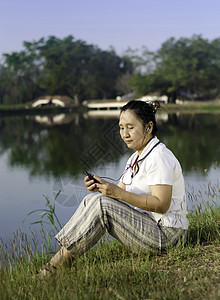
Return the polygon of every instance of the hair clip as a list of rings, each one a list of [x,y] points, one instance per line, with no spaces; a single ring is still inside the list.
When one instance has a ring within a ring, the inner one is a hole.
[[[159,108],[161,108],[160,102],[158,101],[153,101],[149,102],[149,103],[152,108],[154,113],[156,113]]]

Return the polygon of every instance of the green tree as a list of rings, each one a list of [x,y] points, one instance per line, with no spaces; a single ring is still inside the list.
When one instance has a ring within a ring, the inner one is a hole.
[[[210,92],[217,85],[218,87],[219,77],[219,63],[213,63],[213,59],[216,58],[220,62],[220,56],[213,47],[213,44],[199,36],[194,36],[190,39],[182,38],[176,41],[173,37],[164,43],[157,53],[158,57],[157,72],[163,75],[164,79],[166,77],[169,82],[167,92],[175,92],[179,95],[181,91],[189,95],[195,95],[200,98],[206,96],[208,90]],[[215,56],[218,55],[218,58]]]
[[[117,86],[118,81],[122,76],[131,71],[131,66],[126,58],[121,57],[117,56],[113,50],[109,51],[104,51],[98,50],[91,58],[90,63],[89,78],[90,94],[94,98],[103,98],[103,99],[116,97],[118,85]]]
[[[40,53],[44,60],[43,77],[43,81],[44,87],[50,91],[50,93],[55,94],[67,95],[73,98],[78,101],[84,94],[86,87],[88,72],[88,67],[91,56],[95,52],[95,47],[91,45],[87,45],[84,41],[79,40],[75,41],[73,37],[69,36],[63,39],[59,39],[53,36],[52,36],[39,47]]]
[[[0,95],[5,103],[18,103],[30,101],[42,95],[49,94],[54,95],[56,94],[69,96],[79,102],[86,98],[109,98],[117,96],[117,82],[120,77],[132,70],[132,63],[126,58],[117,56],[114,50],[104,51],[93,45],[90,45],[85,42],[80,40],[76,40],[70,35],[63,39],[56,38],[55,36],[51,36],[47,39],[42,38],[37,41],[23,43],[24,50],[3,55],[5,59],[4,64],[5,79],[0,88],[4,96]]]
[[[41,92],[42,89],[39,84],[41,73],[42,63],[41,59],[37,50],[38,43],[42,41],[41,39],[39,42],[35,42],[31,43],[25,42],[23,44],[25,49],[20,52],[14,52],[11,54],[3,54],[4,58],[5,58],[4,63],[4,87],[6,91],[3,96],[4,102],[9,103],[20,103],[30,101],[37,97]]]
[[[5,82],[6,76],[6,72],[3,66],[1,64],[0,66],[0,104],[4,103],[3,102],[3,98],[6,92],[6,87]]]
[[[44,80],[47,87],[52,93],[59,94],[66,94],[78,101],[78,102],[86,98],[106,98],[115,97],[116,93],[116,83],[118,78],[121,74],[125,73],[129,66],[126,60],[117,56],[113,50],[109,51],[103,51],[92,45],[88,45],[84,42],[79,40],[75,41],[72,36],[69,36],[63,40],[58,39],[54,37],[50,37],[41,48],[41,54],[45,60],[44,70],[45,78]]]
[[[216,97],[219,93],[220,67],[220,39],[216,39],[210,42],[199,35],[194,35],[191,39],[187,38],[181,38],[178,40],[171,38],[166,41],[156,53],[150,57],[153,68],[144,72],[144,73],[140,71],[140,67],[133,77],[132,84],[136,91],[144,93],[155,91],[159,91],[168,95],[170,102],[175,102],[176,97],[182,95],[192,99],[195,97],[199,98]]]

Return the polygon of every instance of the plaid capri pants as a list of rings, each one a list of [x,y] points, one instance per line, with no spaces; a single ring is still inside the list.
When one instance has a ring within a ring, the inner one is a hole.
[[[92,194],[94,193],[88,195],[83,199],[78,208],[71,218],[55,237],[59,244],[63,246],[74,256],[83,254],[97,243],[105,233],[106,231],[124,245],[134,252],[140,251],[144,253],[148,251],[153,252],[160,252],[165,250],[170,246],[174,245],[181,239],[186,238],[187,231],[180,228],[170,228],[161,226],[159,221],[158,224],[149,211],[143,212],[139,211],[122,201],[105,196],[101,194]]]

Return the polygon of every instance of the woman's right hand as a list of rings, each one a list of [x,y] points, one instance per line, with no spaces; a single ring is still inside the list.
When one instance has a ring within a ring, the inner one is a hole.
[[[98,190],[96,186],[96,183],[87,176],[84,178],[85,187],[91,192],[97,192]]]

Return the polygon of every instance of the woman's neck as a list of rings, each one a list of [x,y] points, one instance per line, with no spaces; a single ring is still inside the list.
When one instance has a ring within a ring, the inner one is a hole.
[[[140,149],[137,150],[138,154],[138,156],[140,156],[144,149],[147,145],[154,137],[155,136],[151,136],[146,140],[145,141]]]

